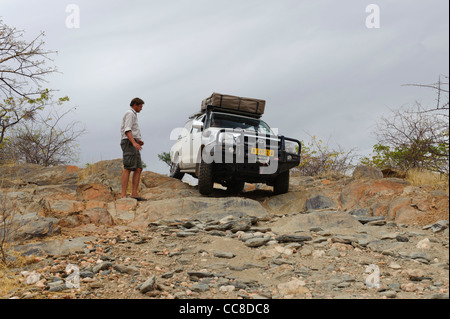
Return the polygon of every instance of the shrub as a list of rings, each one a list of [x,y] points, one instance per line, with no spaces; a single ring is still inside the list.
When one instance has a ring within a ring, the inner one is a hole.
[[[296,170],[300,172],[301,175],[308,176],[312,176],[328,174],[341,174],[343,175],[348,174],[351,169],[354,168],[353,161],[357,155],[355,153],[355,148],[345,152],[342,147],[338,145],[337,148],[332,148],[328,146],[328,142],[325,143],[320,139],[313,135],[308,143],[301,141],[302,146],[301,155],[301,162]]]

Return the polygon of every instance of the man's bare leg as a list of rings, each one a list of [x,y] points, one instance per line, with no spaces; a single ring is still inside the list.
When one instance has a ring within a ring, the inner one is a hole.
[[[127,189],[129,180],[130,172],[132,171],[125,169],[123,169],[121,181],[122,190],[121,191],[121,197],[124,198],[127,196]]]
[[[132,180],[132,192],[131,197],[139,197],[138,193],[138,189],[139,187],[141,174],[142,170],[141,168],[137,168],[133,173]]]

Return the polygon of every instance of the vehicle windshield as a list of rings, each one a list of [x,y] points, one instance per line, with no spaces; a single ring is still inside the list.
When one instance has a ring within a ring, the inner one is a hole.
[[[217,127],[229,129],[242,129],[250,131],[254,131],[258,133],[265,134],[269,134],[274,135],[269,126],[262,120],[244,117],[239,116],[230,114],[216,113],[212,113],[211,122],[210,127]]]

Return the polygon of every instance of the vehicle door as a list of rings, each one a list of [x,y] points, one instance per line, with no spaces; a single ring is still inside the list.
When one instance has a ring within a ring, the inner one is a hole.
[[[192,167],[195,167],[197,163],[200,163],[201,157],[198,155],[202,155],[200,153],[202,141],[202,133],[203,129],[201,128],[193,127],[192,128],[190,135],[191,145],[191,149],[190,166],[192,163]],[[205,119],[206,117],[207,116],[203,115],[195,119],[195,121],[198,121],[203,123],[203,127],[204,129],[205,123]]]
[[[183,129],[180,134],[180,140],[179,138],[180,148],[179,153],[180,163],[181,161],[180,166],[182,169],[189,168],[190,166],[190,156],[191,158],[190,149],[191,140],[190,137],[190,133],[192,129],[192,124],[193,120],[189,120],[185,125]]]

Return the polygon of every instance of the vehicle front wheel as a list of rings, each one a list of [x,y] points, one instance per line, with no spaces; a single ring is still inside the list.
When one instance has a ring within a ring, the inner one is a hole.
[[[277,194],[283,194],[288,192],[289,190],[289,179],[290,175],[289,174],[289,170],[279,174],[275,180],[273,187],[274,193]]]
[[[209,195],[212,193],[214,184],[213,175],[213,165],[205,162],[202,159],[200,164],[198,180],[198,186],[200,194],[205,195]]]

